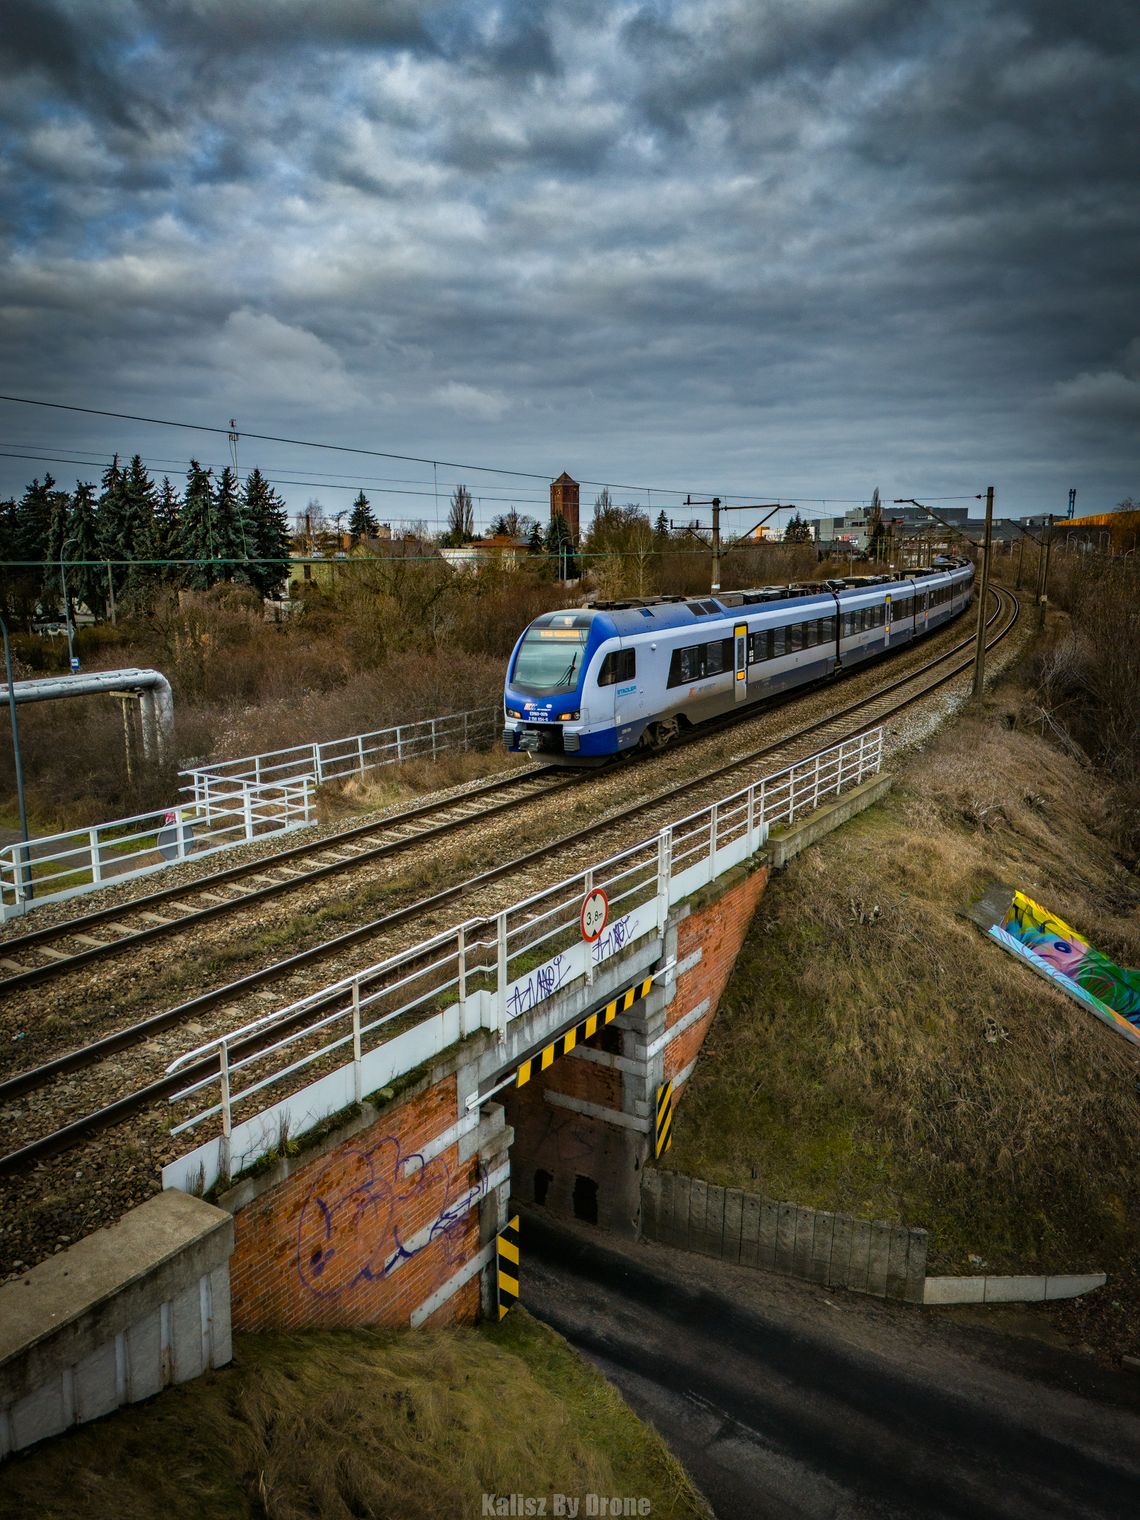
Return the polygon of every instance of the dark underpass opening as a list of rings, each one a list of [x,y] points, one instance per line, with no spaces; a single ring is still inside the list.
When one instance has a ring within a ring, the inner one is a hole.
[[[585,1222],[596,1224],[598,1220],[598,1183],[592,1178],[579,1174],[576,1178],[573,1193],[573,1209],[575,1217]]]

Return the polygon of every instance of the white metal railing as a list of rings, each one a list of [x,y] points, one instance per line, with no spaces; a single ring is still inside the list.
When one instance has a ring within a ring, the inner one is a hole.
[[[237,779],[215,787],[206,800],[186,804],[5,846],[0,852],[0,921],[19,915],[30,907],[83,894],[112,882],[121,882],[272,834],[306,826],[314,821],[314,785],[309,777],[260,784]]]
[[[312,795],[323,782],[385,766],[491,743],[500,730],[501,708],[493,707],[466,711],[322,743],[312,743],[180,771],[185,802],[174,807],[30,840],[0,848],[0,923],[40,905],[95,890],[111,880],[124,881],[274,833],[304,827],[316,821]]]
[[[207,1185],[243,1167],[277,1143],[282,1128],[293,1135],[412,1069],[478,1028],[495,1029],[503,1039],[511,1023],[580,978],[590,985],[604,963],[644,937],[662,935],[670,908],[759,849],[775,823],[788,822],[881,769],[882,729],[876,729],[761,779],[636,844],[485,919],[472,919],[194,1049],[171,1063],[167,1073],[195,1069],[171,1103],[206,1102],[172,1128],[179,1135],[216,1119],[221,1133],[163,1171],[168,1186]],[[579,914],[584,896],[600,887],[611,905],[602,938],[588,945],[581,936]],[[311,1077],[304,1090],[246,1118],[255,1099],[305,1070]]]
[[[501,708],[496,706],[435,717],[331,741],[303,744],[266,753],[207,764],[181,771],[182,791],[199,804],[208,802],[215,788],[232,781],[265,782],[311,778],[314,785],[417,759],[433,758],[450,751],[463,750],[492,741],[501,729]]]

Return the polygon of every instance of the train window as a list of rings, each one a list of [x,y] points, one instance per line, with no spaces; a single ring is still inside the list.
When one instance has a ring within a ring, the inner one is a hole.
[[[748,659],[750,664],[758,663],[767,658],[767,638],[764,632],[754,632],[749,636],[748,645]]]
[[[834,617],[828,617],[820,620],[820,626],[822,634],[822,642],[826,643],[830,643],[834,642],[836,635],[836,621]]]
[[[732,664],[732,639],[725,639],[712,642],[705,646],[705,665],[702,674],[710,676],[730,668]]]
[[[700,645],[673,651],[668,680],[668,687],[691,683],[699,678],[700,665]]]
[[[606,653],[598,678],[598,686],[604,686],[635,679],[636,671],[636,651],[632,649],[619,649]]]
[[[795,624],[786,628],[786,647],[788,654],[800,650],[803,646],[803,625]]]

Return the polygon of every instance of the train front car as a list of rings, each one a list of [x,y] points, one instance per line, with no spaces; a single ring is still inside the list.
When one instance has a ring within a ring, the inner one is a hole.
[[[596,683],[587,681],[592,659],[602,644],[616,636],[608,618],[590,609],[575,608],[544,614],[531,623],[517,642],[510,661],[504,695],[505,726],[502,737],[508,751],[533,753],[548,763],[574,765],[597,764],[615,754],[613,701],[608,702],[608,717],[597,700]],[[595,688],[593,703],[590,698],[590,684]]]

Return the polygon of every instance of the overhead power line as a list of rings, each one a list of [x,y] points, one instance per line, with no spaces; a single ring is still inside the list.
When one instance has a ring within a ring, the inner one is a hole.
[[[542,481],[549,485],[554,477],[547,473],[452,461],[347,445],[239,430],[239,436],[296,447],[332,451],[451,469]],[[0,401],[29,406],[225,436],[229,442],[235,426],[226,427],[160,418],[0,393]],[[682,496],[692,493],[692,489],[671,488],[583,478],[578,484],[627,492]],[[764,489],[758,493],[777,498],[790,494],[799,504],[830,505],[867,505],[869,498],[814,497],[805,494]],[[746,491],[729,491],[722,489],[716,493],[727,504],[734,498],[744,498],[757,494],[757,487]],[[973,499],[973,492],[957,496],[929,497],[930,500],[952,501]],[[300,480],[292,484],[308,484]]]

